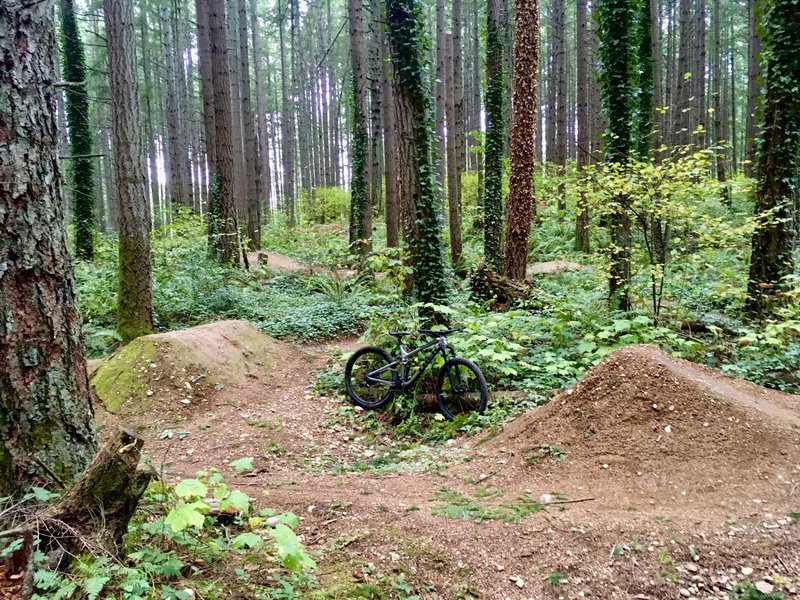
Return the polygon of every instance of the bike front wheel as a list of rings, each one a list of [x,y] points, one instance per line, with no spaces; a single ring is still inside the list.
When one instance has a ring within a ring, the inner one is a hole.
[[[356,351],[347,362],[345,369],[345,383],[348,394],[353,403],[365,409],[374,409],[382,407],[394,397],[394,379],[396,370],[389,366],[393,361],[390,355],[384,350],[377,347],[367,346]]]
[[[488,403],[488,390],[484,376],[476,364],[469,360],[462,358],[449,358],[439,371],[436,389],[438,403],[440,411],[449,421],[460,415],[474,412],[483,413]]]

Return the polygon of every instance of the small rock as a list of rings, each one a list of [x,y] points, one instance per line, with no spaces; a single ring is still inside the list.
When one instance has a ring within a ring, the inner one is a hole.
[[[154,394],[153,390],[148,389],[146,392],[146,395],[149,397],[153,395]]]
[[[189,588],[185,588],[182,592],[185,596],[187,600],[195,600],[196,596],[195,591]]]
[[[556,499],[553,495],[549,494],[542,494],[540,497],[539,502],[542,504],[547,504],[552,503]]]
[[[691,593],[688,589],[684,588],[681,588],[680,591],[680,595],[683,597],[687,597],[685,598],[691,597],[692,594]]]
[[[671,433],[672,429],[670,425],[666,425],[668,426],[664,427],[664,431],[667,433]]]
[[[692,563],[687,563],[684,568],[688,571],[692,573],[697,573],[699,572],[699,568],[696,564]]]
[[[746,577],[747,577],[753,574],[753,569],[749,567],[742,567],[741,570],[741,574]]]
[[[754,584],[756,589],[763,594],[767,595],[772,593],[774,589],[774,586],[764,581],[759,581]]]
[[[269,527],[275,527],[281,523],[281,522],[280,518],[276,516],[272,516],[272,517],[267,518],[265,522]]]
[[[498,572],[500,572],[504,571],[505,567],[503,565],[499,565],[499,564],[495,567]]]

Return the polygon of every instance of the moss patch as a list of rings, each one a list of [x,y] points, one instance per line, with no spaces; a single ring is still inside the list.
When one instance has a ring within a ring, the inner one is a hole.
[[[95,393],[107,410],[117,414],[125,403],[131,401],[136,402],[146,399],[149,381],[147,367],[155,361],[158,354],[157,344],[150,335],[135,340],[116,353],[96,370],[91,380],[91,385]]]

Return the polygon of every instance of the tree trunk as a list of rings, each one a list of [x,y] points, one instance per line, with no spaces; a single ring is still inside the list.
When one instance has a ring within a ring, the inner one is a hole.
[[[56,89],[42,82],[54,82],[55,32],[52,7],[46,3],[15,4],[0,2],[0,48],[4,56],[0,69],[4,98],[0,105],[0,130],[4,139],[0,146],[0,263],[0,368],[0,496],[19,496],[33,485],[68,483],[80,474],[96,449],[96,437],[80,329],[72,266],[68,256],[61,177],[58,163],[57,132],[55,118]]]
[[[800,61],[796,55],[800,44],[800,14],[795,0],[774,0],[762,21],[764,36],[764,85],[766,92],[764,97],[763,120],[757,154],[757,189],[756,212],[758,222],[752,238],[752,248],[745,308],[751,313],[763,316],[791,299],[780,294],[786,277],[794,273],[794,254],[797,229],[796,214],[798,200],[797,175],[800,170],[800,96],[797,92],[797,83],[800,79]]]
[[[61,0],[60,8],[63,42],[63,74],[65,81],[79,84],[66,88],[66,112],[69,134],[71,158],[68,162],[72,183],[73,214],[76,255],[79,259],[91,260],[93,256],[94,214],[94,171],[93,140],[90,130],[86,67],[83,45],[78,27],[73,0]]]
[[[142,143],[137,60],[135,46],[134,12],[131,0],[104,0],[104,8],[109,65],[110,96],[115,100],[111,103],[116,174],[116,185],[119,203],[119,270],[117,328],[125,343],[153,331],[152,284],[150,246],[150,222],[147,201]]]
[[[357,250],[362,265],[371,250],[371,208],[368,178],[369,171],[368,167],[367,102],[367,85],[365,67],[365,56],[362,0],[348,0],[348,14],[351,66],[352,74],[353,114],[352,120],[353,132],[350,157],[351,167],[351,193],[350,242],[353,249]]]
[[[760,12],[757,0],[747,0],[748,12],[748,28],[749,32],[748,47],[748,73],[747,96],[745,127],[744,168],[745,174],[751,177],[756,176],[755,164],[756,156],[755,141],[758,136],[758,118],[757,111],[760,92],[761,66],[759,60],[759,56],[761,52],[761,39],[757,26],[760,16]]]
[[[289,80],[287,76],[289,67],[287,64],[284,40],[284,23],[285,15],[281,14],[278,23],[279,34],[281,69],[281,85],[282,103],[281,136],[282,158],[284,175],[283,182],[283,206],[288,218],[289,226],[293,228],[296,224],[295,205],[295,152],[294,129],[294,115],[289,96]]]
[[[729,190],[726,181],[725,156],[725,145],[727,141],[723,131],[724,113],[722,99],[722,82],[721,29],[720,0],[714,0],[713,31],[713,42],[714,46],[713,57],[713,97],[714,119],[714,138],[713,142],[716,147],[716,174],[722,190],[722,196],[723,202],[730,202]]]
[[[602,0],[599,9],[600,56],[603,69],[603,102],[607,112],[609,133],[606,145],[606,160],[620,164],[628,163],[632,148],[633,88],[630,79],[634,47],[633,40],[635,12],[631,0]],[[609,277],[609,303],[613,310],[630,310],[630,252],[631,240],[630,221],[627,210],[627,200],[623,195],[613,199],[609,226],[611,239]]]
[[[420,302],[442,303],[447,299],[449,288],[446,274],[439,205],[437,199],[432,154],[433,143],[430,100],[423,74],[424,56],[419,44],[422,37],[421,11],[418,0],[387,0],[387,21],[395,78],[395,100],[397,123],[400,199],[404,212],[403,226],[411,257],[415,295]]]
[[[260,228],[261,212],[260,168],[255,123],[251,106],[250,87],[250,68],[249,59],[246,0],[238,0],[239,52],[241,85],[240,90],[242,118],[247,195],[246,219],[247,229],[248,249],[255,251],[261,248],[261,232]]]
[[[252,44],[254,71],[256,82],[256,95],[258,116],[257,120],[259,133],[258,138],[261,162],[260,175],[261,182],[260,187],[262,191],[260,200],[263,204],[265,215],[268,221],[270,217],[271,181],[271,173],[269,153],[269,137],[266,114],[267,113],[263,78],[262,59],[260,49],[259,22],[257,11],[257,0],[250,0]]]
[[[225,0],[205,0],[205,8],[208,14],[209,36],[209,43],[214,101],[215,143],[216,163],[213,167],[212,194],[209,204],[209,230],[212,254],[222,262],[231,265],[238,265],[238,229],[234,199],[235,182],[233,137],[232,133],[231,90],[225,17]]]
[[[457,133],[458,126],[455,107],[454,58],[452,49],[454,41],[452,35],[445,35],[445,103],[447,142],[446,148],[447,162],[447,188],[451,260],[454,266],[459,262],[462,252],[461,227],[460,187],[460,178]]]
[[[537,0],[516,0],[514,52],[515,56],[513,77],[514,101],[511,121],[510,146],[511,169],[510,174],[510,190],[508,202],[504,272],[507,277],[521,280],[525,278],[527,261],[528,240],[534,211],[533,196],[533,177],[535,157],[538,61],[539,57],[539,17]]]
[[[446,42],[444,0],[436,0],[436,54],[435,111],[436,143],[437,159],[437,176],[439,187],[444,192],[447,179],[447,153],[445,133],[446,101],[446,91],[445,87],[446,75]]]
[[[504,81],[504,56],[503,35],[500,29],[500,7],[499,0],[489,0],[487,8],[487,34],[486,51],[487,81],[486,104],[487,126],[485,152],[484,230],[484,260],[494,271],[501,272],[503,265],[503,246],[502,242],[503,216],[503,162],[505,142],[505,104],[506,87]]]
[[[576,7],[577,78],[577,166],[579,174],[584,167],[590,164],[590,138],[588,105],[589,83],[587,49],[587,0],[577,0]],[[575,249],[581,252],[588,253],[590,249],[589,230],[589,213],[586,198],[581,185],[581,189],[577,207],[575,234]]]
[[[150,191],[151,213],[154,228],[161,228],[162,216],[158,175],[157,157],[153,124],[152,98],[153,94],[151,70],[149,31],[150,25],[147,18],[146,4],[143,4],[140,27],[141,31],[143,70],[145,91],[144,95],[145,101],[145,128],[147,171]]]
[[[399,247],[399,223],[400,217],[398,181],[396,124],[394,92],[394,75],[391,61],[384,58],[390,56],[390,49],[382,26],[379,30],[382,50],[383,76],[383,113],[385,181],[386,193],[385,211],[387,247]],[[385,22],[385,4],[382,3],[381,20]]]
[[[243,139],[241,84],[239,48],[238,0],[226,0],[225,4],[226,14],[226,30],[228,50],[231,114],[234,179],[234,198],[237,220],[237,224],[240,229],[240,236],[246,236],[249,198]]]

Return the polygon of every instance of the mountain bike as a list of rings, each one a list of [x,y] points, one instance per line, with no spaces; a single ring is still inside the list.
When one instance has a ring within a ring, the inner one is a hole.
[[[488,392],[485,378],[476,364],[468,359],[456,357],[453,349],[447,343],[447,337],[465,329],[461,327],[447,330],[418,330],[421,335],[434,339],[408,351],[403,344],[403,338],[413,334],[407,331],[390,331],[389,335],[395,338],[399,352],[394,356],[380,347],[368,346],[357,350],[348,360],[345,370],[345,382],[348,395],[356,405],[366,409],[380,408],[392,400],[396,394],[414,386],[420,377],[438,355],[445,360],[438,373],[436,384],[436,396],[440,412],[450,421],[460,414],[485,411],[488,401]],[[411,357],[418,354],[424,357],[418,367],[412,364]]]

